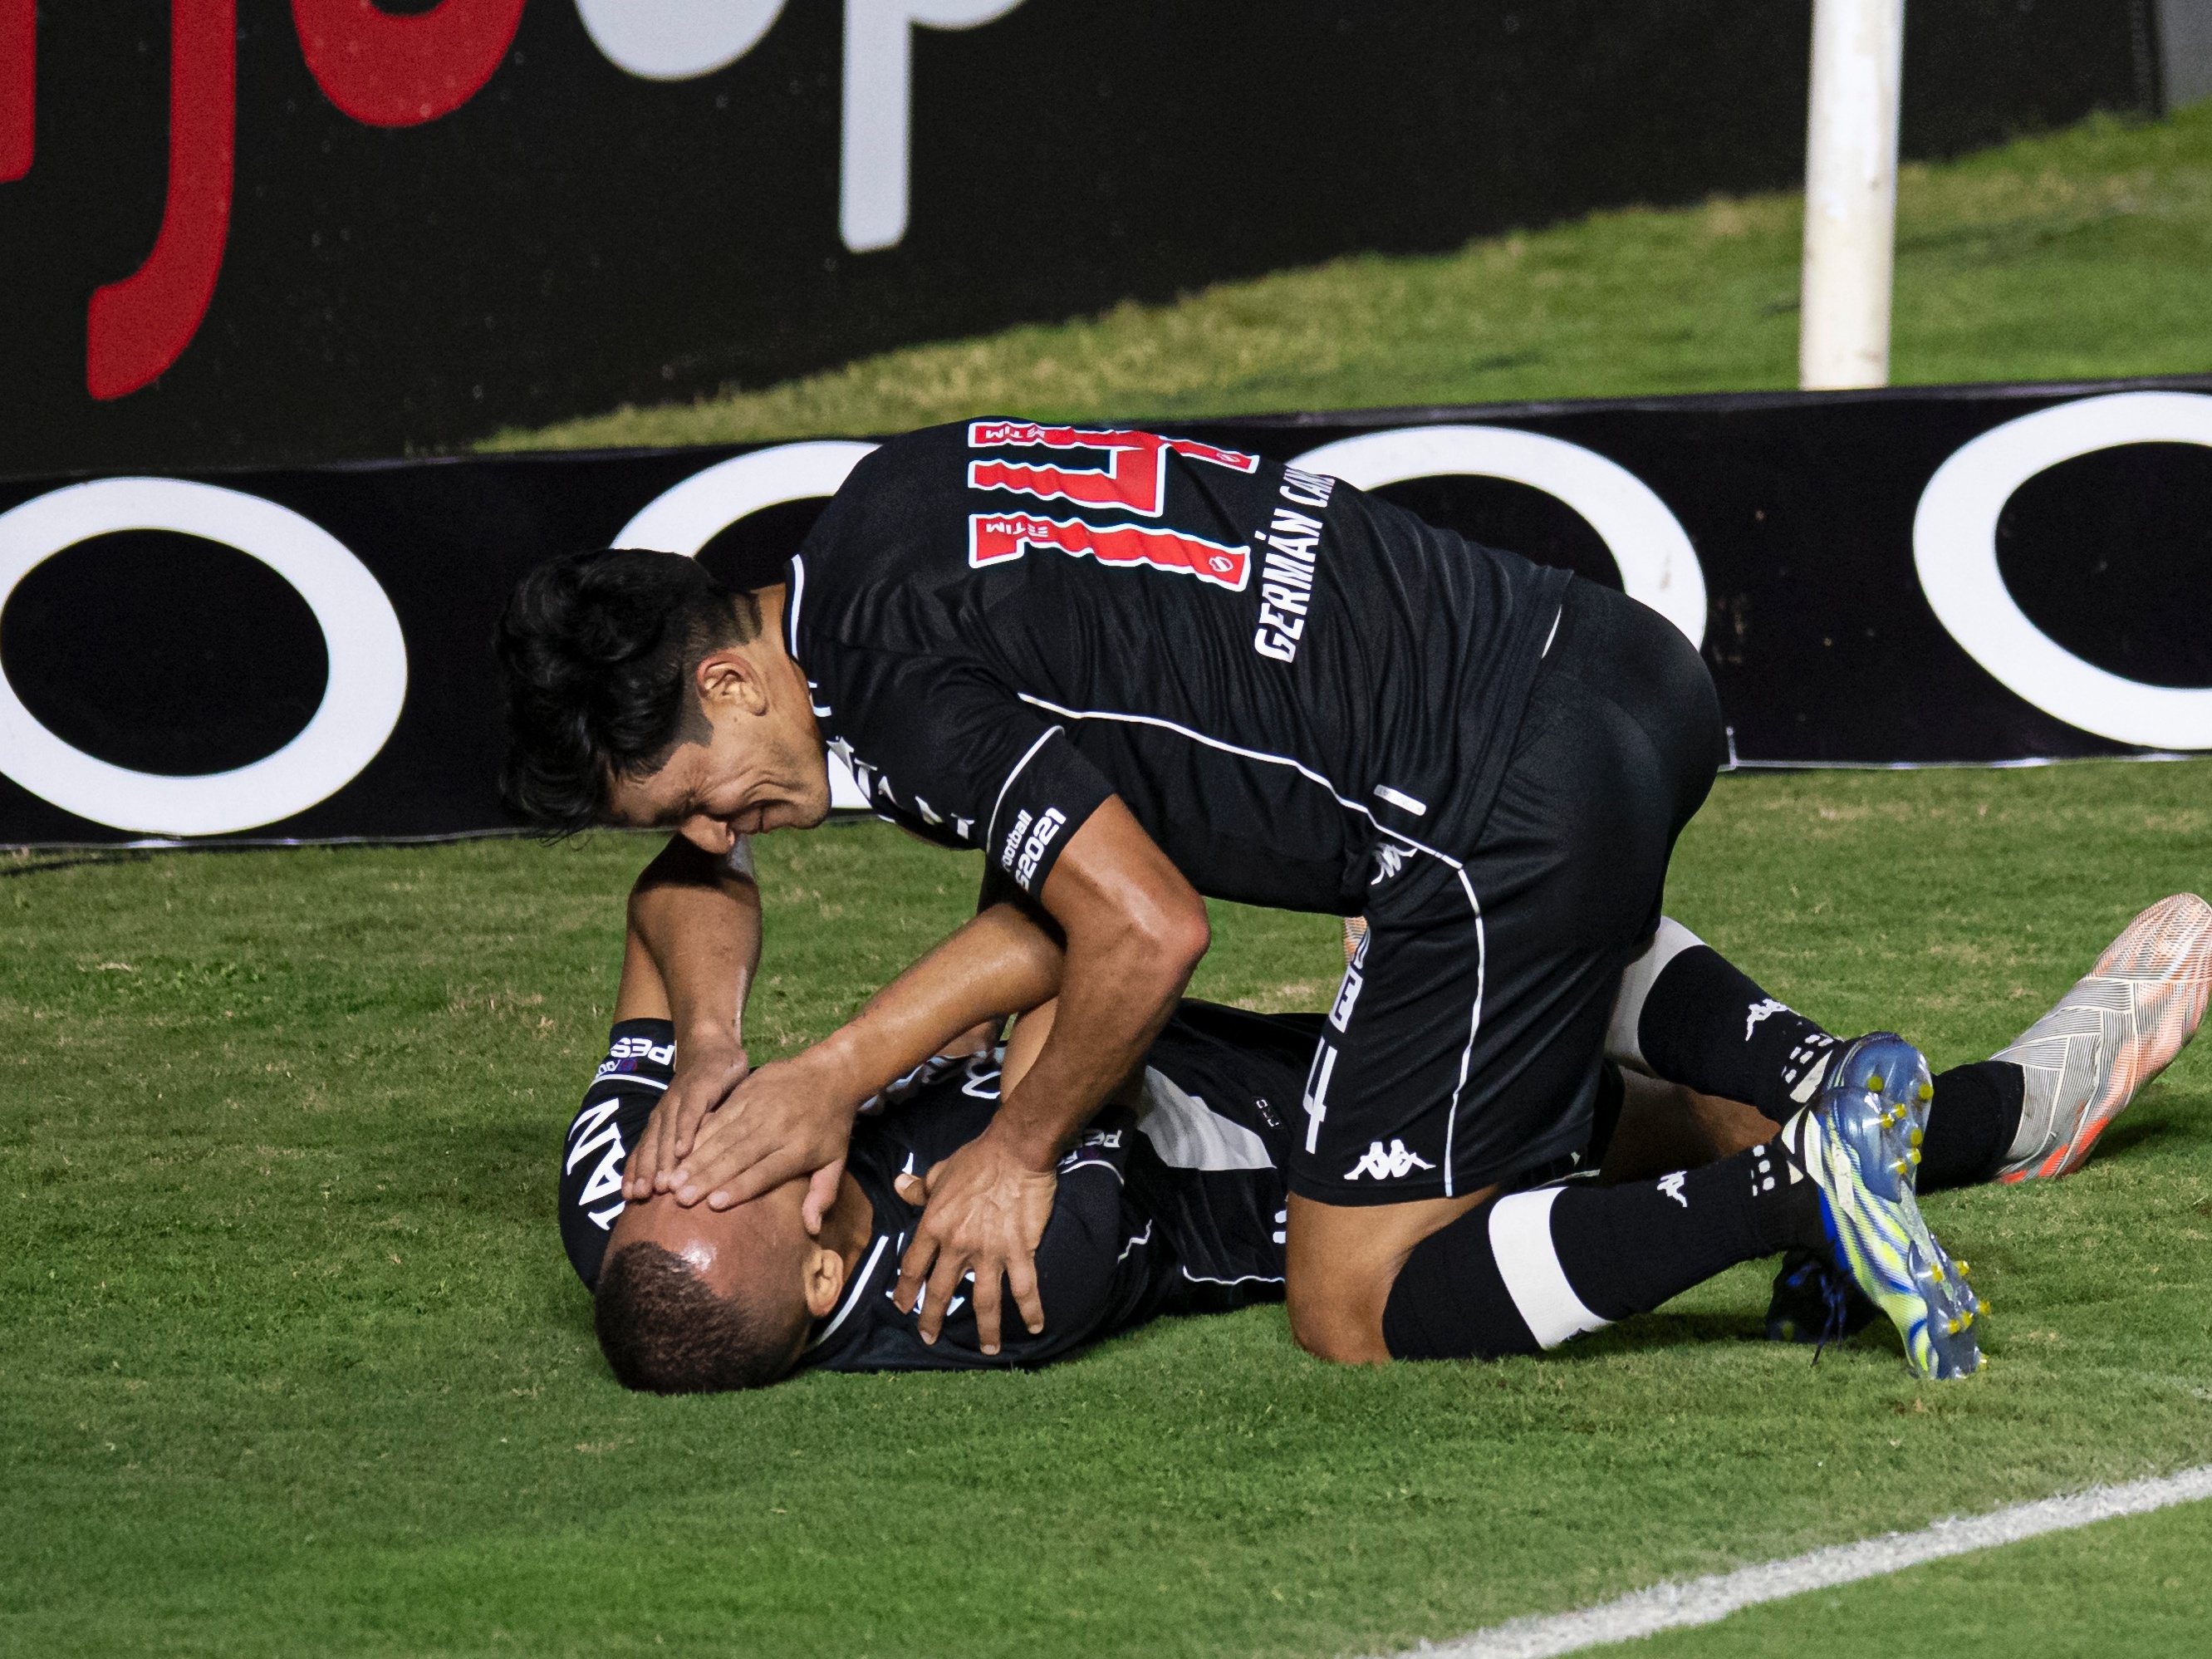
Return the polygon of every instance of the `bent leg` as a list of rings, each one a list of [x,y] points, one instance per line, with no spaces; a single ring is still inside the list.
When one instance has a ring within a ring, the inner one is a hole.
[[[1409,1255],[1422,1241],[1497,1194],[1494,1186],[1469,1195],[1369,1206],[1326,1204],[1292,1192],[1288,1201],[1285,1273],[1287,1310],[1294,1340],[1315,1357],[1345,1364],[1381,1364],[1393,1358],[1383,1337],[1383,1315],[1393,1285]]]
[[[1624,1099],[1617,1126],[1602,1153],[1601,1182],[1608,1186],[1655,1176],[1672,1170],[1695,1167],[1735,1153],[1778,1133],[1778,1121],[1748,1104],[1632,1073],[1623,1073]],[[2021,1067],[2009,1062],[1985,1060],[1936,1074],[1916,1186],[1922,1194],[1982,1184],[1995,1179],[2014,1140],[2022,1114],[2025,1079]]]
[[[1751,1106],[1632,1073],[1621,1074],[1622,1105],[1616,1125],[1601,1152],[1599,1182],[1607,1187],[1655,1178],[1672,1171],[1699,1167],[1766,1140],[1778,1132],[1778,1125]]]
[[[1497,1358],[1554,1348],[1577,1335],[1653,1308],[1735,1265],[1791,1248],[1818,1249],[1825,1238],[1816,1184],[1785,1157],[1778,1141],[1769,1141],[1708,1165],[1613,1188],[1559,1185],[1492,1199],[1436,1231],[1409,1252],[1385,1303],[1382,1334],[1387,1352],[1399,1358]]]

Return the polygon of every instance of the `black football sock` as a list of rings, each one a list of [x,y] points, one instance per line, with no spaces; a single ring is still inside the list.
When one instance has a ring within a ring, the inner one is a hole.
[[[2024,1103],[2025,1075],[2019,1065],[2000,1060],[1985,1060],[1954,1068],[1936,1077],[1917,1185],[1922,1193],[1980,1184],[1991,1179],[2004,1161],[2018,1129]]]
[[[1836,1039],[1814,1023],[1776,1000],[1707,945],[1698,945],[1675,954],[1653,981],[1637,1015],[1637,1036],[1644,1062],[1654,1076],[1704,1093],[1751,1104],[1779,1123],[1813,1099]]]
[[[1824,1246],[1817,1187],[1789,1158],[1778,1139],[1701,1168],[1613,1188],[1557,1187],[1511,1194],[1483,1204],[1417,1245],[1401,1270],[1386,1303],[1382,1332],[1390,1353],[1400,1358],[1491,1358],[1539,1352],[1631,1315],[1646,1311],[1732,1266],[1794,1247]]]

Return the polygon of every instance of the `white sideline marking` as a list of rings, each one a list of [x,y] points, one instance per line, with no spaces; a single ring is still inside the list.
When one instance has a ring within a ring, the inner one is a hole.
[[[2157,1478],[2013,1506],[1978,1516],[1947,1518],[1917,1532],[1891,1534],[1682,1583],[1667,1583],[1630,1593],[1612,1601],[1562,1614],[1516,1619],[1447,1643],[1421,1644],[1415,1651],[1440,1659],[1541,1659],[1650,1636],[1665,1630],[1715,1623],[1742,1607],[1893,1573],[1913,1565],[2212,1497],[2212,1464]]]

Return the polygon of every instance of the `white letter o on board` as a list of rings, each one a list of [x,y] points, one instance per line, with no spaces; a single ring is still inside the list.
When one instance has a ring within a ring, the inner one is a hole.
[[[389,599],[373,575],[341,542],[307,518],[274,502],[240,491],[175,479],[123,477],[49,491],[0,515],[0,607],[29,572],[49,557],[91,537],[128,530],[167,530],[225,544],[269,566],[306,600],[324,635],[329,673],[322,700],[306,727],[277,751],[243,767],[210,775],[174,776],[136,771],[100,761],[58,738],[31,715],[0,672],[0,771],[33,793],[73,814],[110,827],[167,836],[229,834],[289,817],[329,797],[356,776],[380,752],[398,721],[407,692],[408,665],[404,635]]]
[[[1942,624],[1982,668],[2019,696],[2071,726],[2118,742],[2168,750],[2212,749],[2212,689],[2170,688],[2130,680],[2091,665],[2053,641],[2025,615],[2002,581],[1995,544],[1998,520],[2008,499],[2027,480],[2058,462],[2111,447],[2149,441],[2212,445],[2212,397],[2172,392],[2130,392],[2081,399],[2019,417],[1965,444],[1938,469],[1923,492],[1914,525],[1914,558],[1923,592]]]
[[[721,531],[755,512],[787,502],[834,495],[854,468],[878,446],[854,441],[818,441],[787,444],[759,450],[708,466],[663,492],[636,514],[617,533],[610,545],[673,552],[693,557]]]
[[[750,453],[706,468],[657,496],[623,526],[610,544],[695,556],[721,531],[755,512],[790,501],[833,495],[857,464],[878,446],[855,441],[817,441],[787,444]],[[833,808],[865,810],[870,804],[841,757],[833,752],[828,757]]]
[[[1520,483],[1553,495],[1582,516],[1603,540],[1620,570],[1626,592],[1670,621],[1693,646],[1701,645],[1707,618],[1707,595],[1699,562],[1687,534],[1660,496],[1626,469],[1587,448],[1555,438],[1513,428],[1468,425],[1441,425],[1392,429],[1338,441],[1298,456],[1292,465],[1367,489],[1414,479],[1451,475],[1492,477]]]

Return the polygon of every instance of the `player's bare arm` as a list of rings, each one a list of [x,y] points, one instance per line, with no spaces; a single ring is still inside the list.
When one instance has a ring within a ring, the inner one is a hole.
[[[1042,901],[1065,936],[1065,963],[1056,1018],[1036,1060],[1006,1098],[989,1130],[929,1173],[926,1213],[902,1261],[894,1300],[903,1311],[922,1298],[921,1334],[933,1341],[956,1287],[972,1272],[978,1329],[988,1353],[998,1347],[1002,1278],[1032,1334],[1044,1326],[1032,1260],[1052,1205],[1054,1166],[1068,1142],[1134,1067],[1166,1021],[1211,939],[1203,901],[1115,797],[1094,811],[1069,843],[1042,886]]]
[[[842,1159],[855,1109],[888,1079],[907,1072],[980,1023],[1032,1008],[1057,994],[1061,980],[1060,947],[1037,924],[1012,905],[999,904],[982,912],[872,998],[852,1021],[793,1060],[768,1065],[749,1077],[699,1133],[697,1144],[667,1182],[680,1204],[730,1208],[801,1174],[831,1171],[827,1185],[834,1192],[834,1169]]]
[[[635,1200],[666,1187],[669,1174],[690,1150],[698,1126],[747,1073],[741,1018],[762,949],[759,895],[742,842],[733,842],[731,853],[717,858],[678,835],[646,866],[629,896],[626,957],[653,970],[648,976],[625,962],[624,987],[651,985],[655,1001],[665,1000],[678,1036],[676,1076],[627,1167],[623,1194]],[[646,1012],[617,1006],[617,1019]]]

